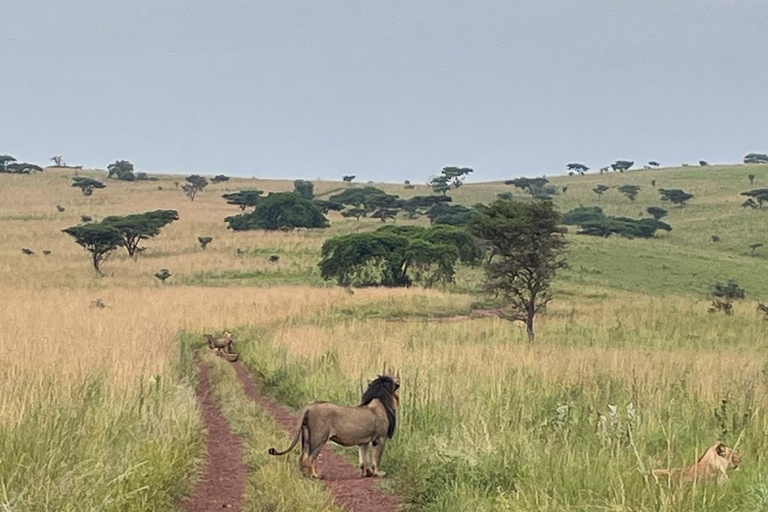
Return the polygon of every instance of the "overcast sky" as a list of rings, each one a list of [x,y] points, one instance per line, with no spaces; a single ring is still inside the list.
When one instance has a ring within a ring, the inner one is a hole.
[[[763,0],[509,1],[327,0],[323,1],[145,0],[124,1],[0,0],[3,23],[0,29],[0,152],[43,165],[52,154],[63,154],[69,163],[103,168],[115,159],[130,159],[141,171],[197,172],[266,177],[338,178],[343,174],[356,174],[359,180],[423,181],[446,165],[474,167],[473,181],[560,173],[568,161],[584,161],[594,169],[618,159],[676,164],[695,161],[734,162],[750,151],[768,152],[768,2]]]

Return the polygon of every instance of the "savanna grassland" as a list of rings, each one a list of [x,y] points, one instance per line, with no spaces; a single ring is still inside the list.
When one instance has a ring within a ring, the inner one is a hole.
[[[587,237],[569,233],[568,266],[555,281],[555,299],[537,322],[537,343],[530,347],[523,326],[469,312],[483,297],[476,293],[483,271],[460,267],[455,284],[435,289],[359,289],[352,295],[321,280],[317,266],[322,242],[330,236],[380,227],[379,220],[347,220],[333,213],[329,230],[228,232],[222,218],[240,211],[220,198],[223,192],[255,187],[266,191],[291,190],[292,182],[236,179],[207,187],[192,203],[173,183],[184,178],[163,175],[158,182],[107,182],[89,198],[70,186],[73,170],[53,169],[27,176],[0,175],[0,283],[7,306],[0,311],[0,505],[8,510],[171,510],[194,483],[203,453],[203,431],[194,393],[196,378],[190,356],[205,332],[232,330],[242,359],[279,401],[297,408],[316,398],[356,403],[365,380],[387,368],[400,369],[404,399],[399,430],[384,455],[385,485],[415,510],[684,511],[765,510],[768,506],[768,462],[762,455],[768,444],[768,324],[755,311],[756,300],[768,299],[767,248],[750,257],[750,243],[768,242],[765,211],[742,209],[741,191],[768,185],[768,166],[713,166],[554,178],[556,203],[563,212],[579,205],[600,205],[608,214],[637,217],[652,205],[668,207],[671,230],[648,240]],[[248,510],[333,510],[323,486],[299,478],[295,460],[268,459],[266,448],[289,440],[271,418],[246,399],[226,362],[203,353],[212,370],[215,395],[236,433],[243,437],[251,475],[247,492]],[[86,252],[60,230],[78,224],[83,213],[98,219],[161,208],[178,209],[180,219],[162,230],[135,262],[122,249],[106,260],[103,278],[92,272]],[[727,485],[670,490],[653,482],[650,469],[688,464],[718,439],[739,447],[745,462]],[[734,316],[707,313],[711,285],[733,278],[746,289],[747,300],[736,303]],[[469,205],[493,200],[500,191],[528,195],[501,183],[467,184],[451,193],[455,201]],[[684,209],[660,202],[657,188],[682,188],[695,196]],[[591,189],[598,185],[636,184],[643,187],[634,203],[612,188],[599,198]],[[391,183],[380,188],[405,196],[428,193],[423,184],[412,191]],[[317,196],[345,186],[339,183],[315,182]],[[153,275],[165,267],[173,276],[163,285]],[[204,252],[197,244],[198,235],[215,239]],[[24,256],[22,246],[38,254]],[[746,175],[757,174],[751,187]]]

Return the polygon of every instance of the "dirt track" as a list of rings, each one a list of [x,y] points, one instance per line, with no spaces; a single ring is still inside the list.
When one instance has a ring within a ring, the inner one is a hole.
[[[204,512],[222,509],[236,511],[242,510],[244,502],[244,494],[247,475],[247,469],[243,461],[243,449],[241,440],[231,430],[227,421],[215,403],[210,393],[210,384],[207,366],[201,362],[197,353],[195,359],[200,377],[200,384],[197,394],[207,432],[206,443],[207,452],[204,471],[191,496],[181,504],[184,511],[191,512]]]

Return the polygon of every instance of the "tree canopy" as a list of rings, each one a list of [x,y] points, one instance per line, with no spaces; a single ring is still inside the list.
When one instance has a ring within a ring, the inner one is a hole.
[[[134,165],[130,161],[124,160],[118,160],[111,164],[109,164],[107,168],[108,172],[108,178],[115,178],[124,181],[133,181],[137,178],[134,172]]]
[[[299,194],[291,192],[283,192],[279,193],[271,193],[260,200],[254,211],[250,213],[227,217],[224,221],[229,224],[229,228],[236,231],[260,229],[269,230],[275,230],[283,228],[324,228],[329,226],[328,221],[319,207],[312,201],[305,198]]]
[[[324,214],[328,214],[331,211],[341,211],[345,208],[343,204],[327,200],[315,199],[314,198],[313,202]]]
[[[634,161],[622,160],[618,160],[610,165],[613,171],[623,172],[630,169],[634,165]]]
[[[577,234],[607,237],[616,234],[628,238],[652,238],[659,229],[669,231],[673,228],[669,225],[656,219],[635,219],[624,217],[617,217],[606,215],[601,208],[596,206],[591,207],[580,206],[562,215],[562,224],[579,226],[581,230]],[[650,207],[649,209],[658,207]]]
[[[768,188],[761,188],[743,192],[739,195],[750,197],[753,201],[756,201],[759,208],[762,208],[764,202],[768,202]]]
[[[81,189],[83,195],[88,196],[92,195],[94,189],[102,189],[106,187],[103,183],[95,179],[87,177],[82,177],[75,176],[73,179],[72,187],[76,187]]]
[[[123,239],[123,246],[126,247],[129,256],[135,258],[140,250],[139,244],[143,241],[158,235],[162,228],[179,218],[177,210],[156,210],[148,212],[123,216],[108,216],[101,221],[101,224],[111,226],[119,231]]]
[[[218,174],[220,175],[217,175],[211,179],[211,183],[215,184],[225,182],[230,180],[230,177],[227,176],[222,174]]]
[[[506,180],[504,183],[507,185],[512,185],[517,188],[527,191],[533,195],[535,190],[543,187],[549,183],[547,179],[542,177],[538,178],[524,178],[518,178],[511,180]]]
[[[376,231],[352,234],[329,239],[324,243],[321,254],[322,258],[319,264],[322,277],[327,280],[335,279],[340,286],[367,286],[372,285],[395,286],[407,286],[416,281],[428,286],[436,283],[453,281],[456,262],[461,261],[468,264],[475,264],[480,260],[482,252],[474,239],[463,229],[445,226],[430,228],[415,226],[385,226]]]
[[[681,208],[686,206],[686,202],[694,197],[693,194],[687,193],[680,189],[657,189],[661,195],[662,201],[669,201],[680,206]]]
[[[6,168],[8,164],[16,161],[16,158],[10,155],[0,155],[0,171],[5,172],[6,172]]]
[[[589,169],[589,167],[582,163],[568,163],[567,166],[567,170],[576,172],[580,175],[584,175]]]
[[[467,226],[470,222],[475,214],[475,210],[462,205],[442,203],[438,203],[428,209],[426,215],[429,219],[431,224],[436,225]]]
[[[100,272],[101,264],[105,261],[109,254],[123,244],[123,238],[120,232],[112,226],[99,223],[100,224],[88,224],[75,226],[62,230],[74,238],[76,243],[80,245],[90,253],[93,267],[98,272]]]
[[[194,201],[196,195],[199,191],[204,189],[208,184],[208,180],[204,177],[197,175],[190,175],[184,180],[188,183],[182,184],[182,189],[190,200]]]
[[[303,180],[299,179],[294,181],[294,192],[300,195],[308,200],[312,200],[314,197],[314,185],[311,181]]]
[[[629,184],[625,184],[618,187],[618,191],[624,194],[629,199],[634,202],[641,188],[640,186],[636,185]]]
[[[754,153],[750,153],[745,156],[743,160],[745,164],[768,164],[768,154]]]
[[[447,203],[452,201],[451,196],[439,196],[434,195],[430,196],[414,196],[401,202],[401,208],[409,219],[413,219],[426,214],[429,209],[433,206],[440,203]]]
[[[354,175],[344,175],[342,179],[343,179],[344,182],[350,183],[357,177]]]
[[[646,210],[647,213],[652,216],[655,220],[659,220],[664,217],[668,214],[668,210],[661,207],[655,206],[649,206]]]
[[[247,208],[256,206],[261,198],[263,191],[255,189],[250,189],[242,191],[224,194],[222,196],[228,204],[239,206],[241,210],[245,211]]]
[[[24,162],[11,162],[6,164],[4,168],[0,172],[3,172],[15,174],[29,174],[33,171],[38,172],[42,172],[43,168],[35,164]]]
[[[511,313],[503,315],[506,319],[525,322],[530,343],[534,341],[534,319],[536,314],[546,307],[552,298],[550,286],[558,270],[565,267],[565,230],[560,225],[560,215],[551,202],[526,202],[498,200],[490,205],[479,205],[477,214],[470,224],[470,231],[490,248],[491,256],[486,265],[486,278],[484,289],[488,295],[500,297],[510,305]]]

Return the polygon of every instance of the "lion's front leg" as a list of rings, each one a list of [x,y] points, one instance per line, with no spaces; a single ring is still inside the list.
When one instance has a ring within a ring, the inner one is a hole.
[[[359,445],[359,454],[361,474],[362,477],[367,477],[372,476],[373,472],[371,468],[371,443],[366,443]]]

